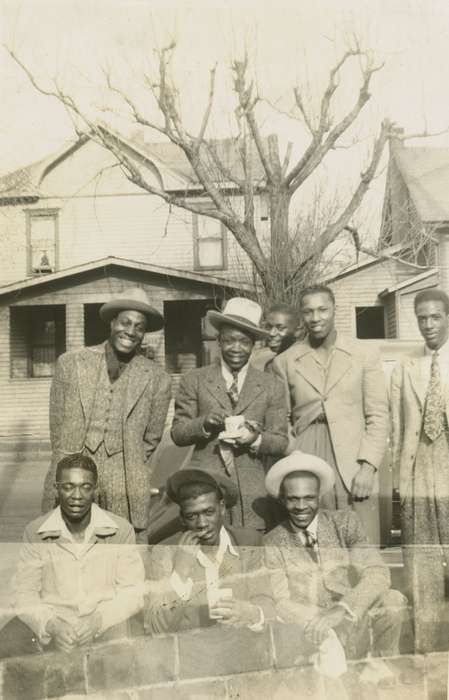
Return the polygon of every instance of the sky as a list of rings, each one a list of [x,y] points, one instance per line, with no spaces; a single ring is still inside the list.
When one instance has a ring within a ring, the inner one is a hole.
[[[405,133],[445,131],[442,135],[419,141],[420,145],[449,146],[449,60],[449,3],[445,0],[318,0],[236,2],[193,1],[111,0],[0,0],[0,80],[3,101],[0,116],[1,174],[48,155],[73,135],[71,120],[57,100],[39,95],[6,49],[13,49],[43,85],[50,86],[55,79],[87,111],[125,130],[130,129],[124,107],[105,90],[104,72],[107,68],[117,84],[126,89],[147,113],[154,117],[154,108],[143,84],[143,75],[154,72],[156,51],[175,39],[174,77],[179,88],[186,124],[198,129],[206,98],[210,68],[217,63],[217,94],[210,135],[225,136],[234,126],[234,102],[229,64],[247,51],[260,95],[268,101],[261,103],[259,114],[263,133],[278,133],[282,147],[292,140],[297,156],[307,144],[308,136],[302,124],[273,110],[268,104],[274,104],[283,111],[291,108],[293,87],[298,84],[312,113],[316,108],[331,67],[355,36],[383,68],[373,78],[370,98],[345,146],[356,140],[355,148],[332,152],[320,175],[330,197],[336,190],[343,199],[352,189],[367,159],[382,118],[389,118],[405,129]],[[386,156],[378,177],[360,215],[368,229],[376,230],[384,186]],[[337,116],[354,98],[359,76],[357,65],[354,61],[342,75],[335,112]]]

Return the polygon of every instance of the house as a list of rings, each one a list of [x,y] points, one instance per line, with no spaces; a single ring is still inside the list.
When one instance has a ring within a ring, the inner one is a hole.
[[[175,378],[174,389],[180,373],[209,361],[213,350],[213,333],[204,321],[207,309],[220,307],[225,297],[252,290],[250,263],[224,226],[214,219],[171,207],[159,198],[134,186],[125,176],[109,151],[89,138],[82,137],[49,157],[0,179],[0,225],[2,244],[0,255],[0,389],[3,399],[0,411],[0,437],[24,436],[42,439],[48,438],[48,393],[56,359],[63,351],[100,342],[107,337],[107,330],[97,318],[100,305],[128,287],[139,285],[146,290],[154,305],[165,315],[165,329],[148,337],[156,358]],[[183,153],[171,143],[150,144],[136,138],[122,142],[128,156],[136,159],[148,178],[164,186],[165,190],[187,196],[206,209],[208,205]],[[228,169],[238,175],[241,167],[234,141],[216,141],[216,149]],[[261,241],[268,230],[265,202],[256,194],[255,207]],[[263,174],[261,164],[255,156],[251,171],[258,180]],[[228,197],[235,197],[234,206],[240,206],[239,195],[224,183]]]

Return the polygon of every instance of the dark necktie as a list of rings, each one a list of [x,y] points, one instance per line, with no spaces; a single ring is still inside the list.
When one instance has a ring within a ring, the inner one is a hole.
[[[314,535],[309,531],[306,528],[303,532],[306,542],[306,549],[314,562],[318,563],[319,559],[317,549],[317,541]]]
[[[232,371],[233,381],[231,385],[228,390],[228,394],[230,398],[233,409],[235,409],[237,405],[239,397],[237,377],[238,377],[238,371]]]
[[[432,442],[438,438],[444,430],[445,426],[444,421],[445,409],[441,381],[440,371],[437,352],[433,352],[432,359],[429,385],[427,392],[424,414],[423,429],[428,438]]]

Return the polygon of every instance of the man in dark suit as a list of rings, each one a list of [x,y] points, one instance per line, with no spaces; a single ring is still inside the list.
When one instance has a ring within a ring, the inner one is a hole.
[[[385,656],[397,654],[402,620],[406,603],[401,593],[390,589],[390,574],[376,547],[369,545],[358,516],[350,508],[336,511],[319,509],[319,497],[333,488],[335,476],[330,466],[318,457],[295,450],[292,454],[276,463],[266,475],[267,492],[280,500],[287,514],[286,520],[265,536],[267,566],[272,570],[272,588],[278,616],[286,622],[296,622],[302,627],[306,642],[315,650],[330,639],[357,654],[361,640],[367,636],[367,625],[371,624],[374,655]]]
[[[52,462],[44,484],[42,508],[44,513],[55,505],[53,486],[57,461],[68,455],[81,452],[93,458],[98,470],[98,501],[100,506],[130,521],[145,540],[151,491],[150,457],[160,441],[171,397],[169,376],[153,362],[138,352],[145,334],[163,327],[163,317],[150,305],[143,289],[135,287],[103,305],[100,310],[100,318],[110,324],[110,338],[103,344],[64,353],[57,361],[50,394],[50,433],[52,449]]]
[[[233,480],[238,490],[238,502],[231,512],[231,524],[265,529],[270,523],[270,511],[264,486],[264,458],[268,455],[279,457],[284,454],[287,446],[287,414],[286,399],[282,383],[273,375],[254,369],[248,363],[256,339],[268,335],[259,326],[262,313],[259,305],[247,299],[235,298],[228,301],[223,312],[208,311],[208,320],[219,331],[218,340],[222,356],[216,364],[194,370],[183,376],[176,399],[172,433],[173,440],[178,446],[195,445],[190,467],[206,470],[223,471]],[[229,417],[241,417],[242,426],[229,430]]]
[[[149,578],[148,593],[145,603],[145,628],[148,633],[171,632],[221,623],[246,626],[255,631],[262,630],[266,618],[274,615],[272,600],[267,589],[267,581],[262,572],[262,536],[255,530],[231,527],[224,524],[225,510],[237,503],[238,493],[235,484],[220,472],[216,474],[195,469],[183,469],[171,476],[167,483],[167,492],[171,500],[178,505],[184,532],[169,544],[156,545],[150,549],[145,563]]]

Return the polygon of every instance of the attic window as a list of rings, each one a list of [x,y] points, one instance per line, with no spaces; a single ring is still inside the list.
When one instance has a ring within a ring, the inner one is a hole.
[[[28,256],[28,273],[32,275],[41,274],[46,274],[53,272],[57,269],[57,246],[58,214],[57,210],[26,210],[27,220]]]

